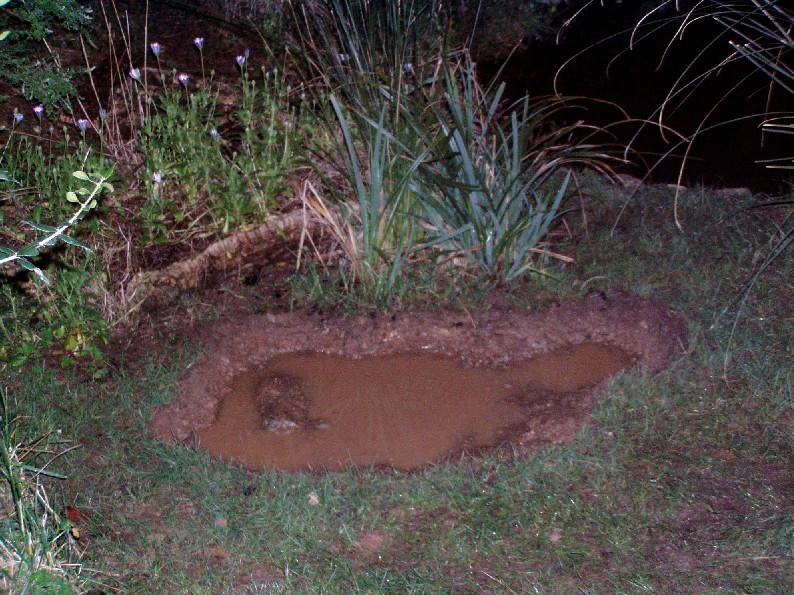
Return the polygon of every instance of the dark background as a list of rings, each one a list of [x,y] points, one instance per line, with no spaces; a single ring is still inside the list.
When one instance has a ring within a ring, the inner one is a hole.
[[[607,100],[616,106],[584,102],[588,111],[572,115],[605,126],[623,118],[618,106],[634,119],[657,119],[659,107],[683,75],[686,81],[722,62],[731,52],[728,40],[734,38],[712,19],[703,19],[688,27],[679,39],[675,35],[683,16],[671,8],[654,16],[646,27],[640,28],[636,43],[631,47],[631,34],[640,18],[657,3],[643,2],[617,4],[611,1],[606,7],[596,3],[585,10],[555,39],[534,41],[526,48],[510,57],[500,76],[507,83],[509,96],[517,97],[526,92],[536,95],[553,93]],[[785,135],[762,134],[760,126],[768,110],[791,109],[791,97],[779,89],[769,104],[769,79],[744,60],[736,60],[713,74],[692,94],[684,93],[672,98],[665,111],[664,124],[690,137],[702,125],[716,128],[700,133],[694,142],[684,170],[684,183],[688,185],[703,184],[716,187],[749,187],[756,191],[775,192],[785,189],[791,175],[785,170],[771,170],[756,161],[786,156],[790,143]],[[652,168],[651,179],[657,182],[676,182],[686,146],[675,147],[675,136],[662,137],[657,126],[628,122],[608,127],[619,143],[632,141],[637,153],[633,158],[639,165],[626,168],[627,172],[641,177],[647,171],[641,162]],[[489,77],[503,65],[493,61],[482,65],[482,71]],[[658,164],[658,158],[671,150],[672,154]]]

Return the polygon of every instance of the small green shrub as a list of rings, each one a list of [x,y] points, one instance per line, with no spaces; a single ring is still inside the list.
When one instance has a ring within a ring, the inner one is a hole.
[[[104,356],[100,348],[109,342],[109,328],[101,313],[101,307],[92,293],[92,280],[99,274],[92,263],[82,263],[81,267],[64,267],[57,270],[54,281],[48,286],[27,285],[24,292],[9,282],[0,286],[0,335],[3,339],[3,344],[0,348],[0,361],[4,360],[13,367],[18,367],[47,355],[56,358],[62,368],[75,365],[86,366],[93,376],[105,375],[106,370],[103,366]]]

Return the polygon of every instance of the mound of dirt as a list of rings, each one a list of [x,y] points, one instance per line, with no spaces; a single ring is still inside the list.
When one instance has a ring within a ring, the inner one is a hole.
[[[494,402],[510,401],[510,417],[522,406],[520,423],[505,424],[490,442],[471,442],[472,430],[446,451],[444,457],[462,452],[502,449],[510,453],[527,453],[545,444],[570,442],[590,413],[600,380],[629,364],[659,371],[687,348],[686,324],[659,303],[625,294],[608,297],[596,295],[577,302],[555,303],[535,312],[498,311],[476,314],[442,311],[416,312],[375,317],[339,318],[303,312],[254,316],[208,326],[202,341],[207,351],[180,384],[178,399],[156,410],[148,428],[155,437],[168,443],[199,439],[199,447],[211,439],[208,430],[221,418],[237,418],[249,426],[241,440],[268,440],[287,452],[329,450],[323,439],[330,423],[312,414],[311,381],[299,378],[302,364],[291,370],[266,371],[268,365],[286,354],[317,354],[349,360],[427,354],[440,358],[454,358],[463,370],[505,370],[518,364],[538,368],[556,366],[546,377],[570,373],[587,379],[526,388],[520,396],[514,392]],[[547,364],[535,357],[585,345],[601,345],[619,349],[626,357],[599,376],[577,373],[575,360],[587,365],[590,351],[580,357]],[[306,468],[342,468],[362,461],[315,458],[280,465],[276,462],[257,464],[219,449],[217,454],[253,467],[273,467],[291,470]],[[363,464],[415,468],[421,466],[387,455],[363,460]],[[351,437],[383,433],[380,421],[378,427],[346,432]],[[415,409],[427,410],[433,395],[420,404],[406,403],[406,417]],[[231,403],[249,392],[251,396],[231,414]],[[342,367],[345,362],[312,364],[321,372],[324,366]],[[444,409],[447,418],[466,412],[454,409]],[[371,401],[381,393],[392,389],[379,389],[365,397]],[[360,451],[373,448],[372,442],[360,447]],[[446,420],[440,417],[436,424],[443,426]]]

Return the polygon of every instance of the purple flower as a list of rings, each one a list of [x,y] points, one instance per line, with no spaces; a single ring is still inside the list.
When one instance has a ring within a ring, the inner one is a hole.
[[[76,123],[77,128],[82,132],[84,132],[87,130],[89,123],[87,119],[78,119]]]
[[[242,55],[238,55],[236,58],[236,62],[238,66],[242,68],[244,65],[246,61],[246,56]]]
[[[196,37],[193,41],[194,45],[200,52],[203,48],[204,44],[204,38],[202,37]]]
[[[153,42],[150,44],[150,48],[152,52],[155,57],[159,57],[161,50],[161,45],[157,42]]]
[[[98,113],[100,120],[104,120],[107,116],[107,110],[102,108],[100,108]]]
[[[129,75],[133,80],[140,81],[141,79],[141,73],[140,69],[136,68],[134,68],[130,70]]]
[[[24,115],[22,113],[15,110],[14,115],[14,119],[16,123],[20,123],[24,119]]]
[[[180,83],[186,87],[189,81],[189,75],[185,73],[180,73],[177,77],[177,79]]]
[[[41,105],[37,105],[33,107],[33,111],[36,116],[40,119],[42,118],[44,111],[44,107]]]
[[[244,56],[246,59],[250,57],[250,51],[249,49],[245,49],[244,52]]]
[[[212,128],[209,133],[212,138],[215,139],[219,138],[219,134],[217,130],[218,129]]]
[[[157,171],[159,172],[154,172],[152,176],[152,182],[156,184],[160,184],[162,181],[162,176],[161,172]]]

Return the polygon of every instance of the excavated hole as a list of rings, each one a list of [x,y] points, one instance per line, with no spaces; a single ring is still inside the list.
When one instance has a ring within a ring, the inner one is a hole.
[[[340,470],[354,465],[412,470],[467,454],[493,453],[520,457],[549,444],[562,444],[573,439],[590,414],[599,387],[609,376],[633,366],[659,371],[686,348],[686,325],[661,304],[627,295],[556,304],[532,313],[493,311],[478,315],[445,311],[347,319],[304,313],[258,316],[205,327],[206,354],[184,378],[177,400],[156,410],[149,429],[159,440],[197,443],[205,452],[253,469],[298,470]]]

